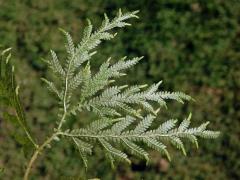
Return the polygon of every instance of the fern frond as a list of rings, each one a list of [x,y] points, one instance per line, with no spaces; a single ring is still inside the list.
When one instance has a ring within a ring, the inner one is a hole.
[[[168,143],[170,143],[186,155],[183,139],[187,139],[198,147],[198,137],[209,138],[216,138],[220,132],[206,130],[208,123],[204,123],[198,127],[193,128],[189,128],[190,124],[191,114],[177,126],[177,120],[171,119],[161,124],[155,129],[151,127],[161,107],[166,107],[167,100],[175,100],[181,103],[191,100],[191,97],[181,92],[175,92],[161,91],[159,87],[162,81],[147,87],[147,85],[124,85],[120,86],[114,85],[115,79],[126,75],[124,71],[136,65],[143,57],[137,57],[130,59],[122,58],[114,64],[110,63],[110,58],[100,66],[98,71],[92,71],[90,60],[96,52],[95,49],[102,41],[112,39],[117,35],[111,30],[131,25],[126,20],[137,17],[136,15],[138,11],[123,13],[120,9],[117,16],[111,20],[105,13],[104,20],[99,28],[94,28],[90,20],[87,20],[88,25],[84,29],[83,36],[80,42],[75,45],[70,34],[62,29],[62,31],[66,39],[66,46],[67,58],[65,62],[60,62],[55,52],[51,50],[52,60],[47,63],[53,70],[63,81],[61,89],[57,88],[54,83],[44,79],[50,89],[59,97],[61,106],[61,118],[55,131],[57,137],[61,135],[70,138],[75,144],[83,161],[85,167],[87,167],[87,156],[92,154],[93,149],[96,145],[100,145],[113,166],[116,159],[120,160],[130,162],[127,154],[130,153],[148,161],[149,159],[147,148],[151,148],[160,152],[171,160],[167,147]],[[95,113],[99,116],[99,119],[92,122],[84,128],[63,131],[62,124],[66,121],[70,112],[77,116],[77,112],[87,111]],[[77,90],[78,96],[72,97]],[[144,116],[147,112],[148,116]],[[147,146],[140,146],[143,144]]]
[[[121,72],[119,71],[129,68],[134,65],[140,60],[143,58],[141,57],[139,58],[134,58],[131,60],[124,61],[122,60],[117,63],[114,65],[110,66],[109,60],[101,65],[99,69],[99,72],[95,74],[92,78],[89,78],[82,89],[82,100],[83,100],[95,94],[100,90],[102,90],[105,86],[109,84],[109,82],[110,78],[117,77],[121,75]]]
[[[55,85],[53,84],[55,83],[51,82],[44,78],[42,78],[40,79],[48,85],[48,89],[52,92],[56,94],[57,96],[57,98],[58,96],[61,100],[62,96]]]
[[[88,52],[90,51],[100,44],[103,40],[108,40],[113,39],[115,35],[108,32],[108,31],[113,29],[117,27],[123,27],[129,24],[124,22],[124,21],[130,18],[137,17],[136,14],[138,12],[133,12],[129,13],[123,14],[116,16],[112,21],[110,21],[105,14],[105,18],[104,22],[100,28],[94,32],[93,33],[93,28],[92,24],[90,20],[88,20],[88,26],[84,29],[84,33],[82,41],[79,43],[75,49],[75,52],[73,58],[68,61],[73,61],[72,67],[70,67],[70,71],[73,71],[83,63],[88,60],[90,59],[90,57],[96,52]]]
[[[97,120],[91,123],[87,128],[87,130],[91,131],[92,130],[93,130],[97,132],[107,127],[108,126],[110,126],[114,121],[118,121],[120,119],[113,119],[115,120],[104,118],[103,119]]]
[[[116,132],[114,133],[119,134],[125,129],[132,123],[135,121],[135,118],[134,118],[130,116],[126,116],[124,119],[116,123],[112,126],[111,131]]]
[[[185,130],[189,127],[190,123],[191,115],[192,117],[191,113],[190,113],[188,118],[183,120],[179,126],[178,128],[178,132],[179,130],[180,132]]]
[[[184,103],[184,100],[187,100],[188,101],[192,99],[191,97],[181,92],[170,92],[164,91],[166,92],[159,92],[158,95],[160,97],[163,99],[172,99],[177,101],[181,103]]]
[[[133,65],[137,60],[137,58],[127,62],[123,62],[115,66],[111,67],[113,69],[108,69],[108,63],[105,64],[105,68],[100,69],[99,73],[92,77],[89,64],[84,68],[79,68],[82,64],[89,60],[96,52],[92,50],[99,45],[103,40],[109,40],[115,37],[116,33],[115,35],[108,31],[118,27],[123,27],[129,25],[128,23],[124,22],[128,19],[135,17],[136,18],[137,11],[132,12],[123,14],[120,10],[118,14],[113,20],[109,20],[106,14],[104,21],[100,27],[95,31],[93,31],[93,27],[91,21],[87,19],[88,25],[84,30],[83,38],[78,45],[74,45],[71,35],[69,33],[62,29],[61,30],[66,38],[66,50],[68,55],[67,59],[62,66],[55,52],[51,50],[52,60],[48,61],[49,67],[63,79],[63,83],[64,85],[61,90],[56,91],[56,89],[50,81],[44,80],[48,85],[52,91],[63,96],[60,99],[62,105],[63,111],[62,119],[60,120],[58,129],[60,129],[68,112],[68,108],[70,107],[71,98],[74,90],[79,87],[80,84],[83,84],[81,92],[82,92],[81,102],[88,97],[93,95],[107,85],[109,78],[114,77],[118,75],[120,70],[125,69]],[[105,74],[109,72],[113,73],[111,75]]]
[[[52,68],[53,72],[58,73],[63,76],[65,75],[65,71],[63,69],[61,64],[60,63],[56,54],[53,50],[50,50],[52,58],[50,61],[48,61],[50,65],[50,68]]]
[[[62,29],[59,30],[63,32],[62,33],[65,35],[66,39],[66,43],[65,46],[68,54],[69,54],[70,57],[68,58],[72,58],[71,57],[75,52],[75,46],[73,42],[73,40],[70,34],[64,30]]]
[[[132,114],[139,115],[134,108],[136,108],[132,105],[138,105],[142,107],[149,112],[156,114],[153,105],[149,102],[157,102],[161,108],[161,106],[166,106],[166,102],[165,100],[169,99],[173,99],[182,102],[185,100],[190,100],[191,97],[182,93],[171,93],[161,92],[157,91],[159,86],[162,83],[160,82],[150,87],[144,91],[141,89],[145,88],[145,85],[131,86],[126,89],[126,88],[114,86],[106,89],[99,95],[92,98],[84,102],[82,101],[79,109],[80,111],[84,108],[90,109],[90,107],[100,108],[104,107],[121,109]],[[99,77],[95,84],[89,85],[89,89],[84,91],[90,95],[97,93],[95,92],[105,87],[103,86],[96,86],[97,83],[103,82]],[[107,81],[105,81],[101,84],[107,85]],[[104,73],[109,76],[110,73]],[[96,89],[92,87],[100,87]],[[104,68],[100,68],[101,70],[106,69]],[[100,78],[104,76],[99,76]],[[127,111],[126,109],[127,106]]]
[[[80,155],[83,161],[85,167],[87,170],[88,165],[87,167],[88,160],[87,159],[87,155],[91,155],[92,154],[92,150],[93,146],[92,145],[81,140],[73,137],[74,138],[72,138],[78,149]]]
[[[66,56],[65,61],[61,60],[53,50],[50,49],[51,59],[46,61],[48,65],[59,79],[61,83],[55,83],[43,78],[49,90],[55,94],[58,98],[60,106],[58,114],[60,118],[57,122],[57,126],[54,130],[53,134],[44,141],[41,145],[37,145],[31,136],[19,98],[19,88],[16,84],[14,76],[14,67],[8,64],[11,57],[8,49],[1,53],[0,70],[0,103],[6,106],[11,106],[15,111],[15,116],[4,112],[4,117],[24,130],[25,135],[24,140],[33,144],[36,149],[27,167],[24,177],[27,180],[32,166],[38,155],[42,152],[45,147],[50,147],[52,141],[59,141],[61,137],[67,137],[76,145],[85,167],[87,168],[88,160],[88,156],[92,155],[93,150],[97,145],[101,147],[113,166],[116,160],[125,161],[131,163],[128,157],[129,153],[144,159],[148,162],[149,158],[148,148],[154,149],[171,159],[167,149],[169,143],[186,154],[183,140],[186,139],[194,143],[198,148],[198,137],[214,139],[219,136],[219,132],[207,130],[208,122],[204,123],[198,127],[193,128],[189,128],[190,124],[191,114],[177,126],[177,120],[169,120],[161,124],[156,128],[151,127],[161,107],[166,107],[167,100],[171,99],[183,103],[192,99],[191,97],[181,92],[176,92],[160,91],[159,87],[162,81],[147,87],[147,85],[124,85],[120,86],[114,85],[115,79],[126,75],[124,71],[136,65],[143,57],[137,57],[130,59],[122,58],[114,64],[110,64],[110,58],[100,66],[98,71],[92,71],[90,60],[94,54],[96,54],[95,48],[103,41],[112,39],[117,35],[112,31],[116,28],[121,28],[132,24],[125,21],[131,18],[137,18],[138,11],[122,13],[121,8],[116,16],[112,20],[104,13],[104,20],[99,28],[94,28],[90,20],[87,20],[88,25],[84,29],[83,36],[79,43],[75,44],[70,34],[61,28],[66,40]],[[68,119],[70,113],[77,115],[76,111],[89,111],[99,115],[98,119],[86,125],[86,127],[69,130],[64,130],[63,125]]]
[[[130,160],[128,158],[127,154],[126,154],[123,152],[113,147],[112,145],[102,138],[98,138],[98,140],[102,145],[106,151],[114,157],[121,160],[128,161],[126,162],[130,163]]]
[[[149,115],[144,118],[143,119],[137,126],[134,130],[134,132],[138,133],[140,134],[145,132],[150,126],[151,125],[154,118],[152,115]]]
[[[131,154],[135,155],[146,160],[147,163],[149,160],[148,153],[142,148],[138,145],[133,142],[134,141],[129,140],[126,138],[121,138],[121,140],[123,144],[126,148],[127,150],[131,152]]]
[[[156,130],[157,131],[160,133],[166,133],[167,132],[174,127],[175,127],[175,125],[177,122],[177,120],[171,119],[167,121],[160,125]]]
[[[205,123],[195,128],[188,128],[188,124],[186,124],[186,120],[190,123],[191,116],[184,120],[181,123],[177,128],[175,120],[170,120],[162,124],[156,129],[149,129],[155,117],[150,114],[142,119],[134,129],[132,129],[128,126],[135,120],[135,118],[128,116],[126,118],[115,123],[103,123],[104,128],[101,128],[96,131],[96,127],[99,127],[100,123],[96,121],[97,126],[89,126],[88,130],[82,129],[76,129],[69,132],[61,133],[61,135],[82,140],[84,141],[88,140],[88,142],[99,141],[102,146],[111,154],[120,158],[128,161],[127,155],[120,150],[112,146],[117,144],[122,145],[131,153],[139,157],[142,157],[148,161],[148,152],[137,144],[141,143],[145,143],[149,148],[152,148],[164,154],[170,161],[170,156],[167,150],[167,146],[164,144],[168,139],[172,144],[173,146],[182,151],[185,156],[186,153],[182,139],[187,139],[196,144],[197,142],[197,137],[212,138],[216,138],[219,134],[219,132],[206,130],[207,123]]]

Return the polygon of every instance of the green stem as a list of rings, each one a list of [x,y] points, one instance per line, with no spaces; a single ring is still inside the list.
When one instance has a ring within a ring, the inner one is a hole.
[[[59,134],[57,133],[55,133],[45,141],[44,142],[44,143],[37,148],[34,153],[29,162],[27,166],[27,168],[24,175],[24,180],[28,180],[31,169],[34,163],[38,157],[38,156],[45,147],[51,143],[54,138]]]
[[[42,146],[37,147],[32,157],[29,162],[29,163],[25,172],[24,179],[24,180],[28,180],[29,175],[33,164],[36,160],[39,154],[44,148],[46,145],[50,144],[53,139],[59,134],[60,134],[60,130],[65,119],[67,115],[67,106],[66,102],[67,98],[68,84],[68,78],[71,65],[72,61],[73,61],[74,57],[72,57],[68,65],[65,80],[65,85],[63,101],[63,107],[64,111],[61,119],[57,128],[57,131],[41,145]]]
[[[74,55],[71,59],[68,65],[65,77],[65,87],[64,91],[63,104],[63,108],[64,112],[59,124],[57,130],[59,131],[61,128],[67,114],[67,106],[66,102],[67,104],[66,99],[67,101],[68,81],[69,79],[68,78],[71,66],[71,64],[75,57],[75,53]]]

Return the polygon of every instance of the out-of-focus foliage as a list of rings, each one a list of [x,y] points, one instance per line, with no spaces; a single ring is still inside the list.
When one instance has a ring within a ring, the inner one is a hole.
[[[25,118],[25,113],[23,109],[22,104],[19,97],[19,86],[17,86],[15,79],[14,70],[14,66],[10,65],[11,53],[9,52],[12,48],[9,48],[2,51],[0,57],[0,102],[1,112],[0,112],[4,119],[5,120],[6,120],[18,129],[21,129],[21,133],[14,130],[14,131],[8,134],[12,134],[18,143],[21,144],[25,153],[30,153],[34,146],[36,147],[36,145],[32,137],[31,136],[30,131]],[[12,113],[11,115],[10,110],[11,108]]]
[[[12,46],[15,56],[17,79],[21,86],[25,109],[28,111],[27,120],[33,130],[41,139],[51,132],[51,124],[55,123],[54,115],[56,102],[44,89],[40,80],[40,76],[49,74],[40,57],[46,57],[49,49],[55,49],[60,55],[63,51],[62,40],[57,28],[62,27],[72,34],[74,39],[79,39],[85,18],[90,17],[95,22],[101,22],[101,15],[105,12],[113,13],[118,8],[124,8],[128,10],[140,9],[140,21],[135,23],[135,28],[130,28],[124,34],[120,32],[114,42],[105,42],[101,48],[101,54],[96,55],[94,59],[96,66],[103,63],[98,59],[106,59],[109,54],[114,54],[117,58],[127,54],[131,56],[145,56],[145,61],[140,62],[131,73],[129,81],[141,83],[145,82],[154,83],[160,79],[164,79],[164,87],[172,91],[180,90],[194,97],[197,101],[181,107],[176,104],[169,106],[169,111],[159,114],[165,119],[170,117],[168,112],[175,111],[176,117],[192,110],[195,120],[191,123],[198,124],[203,121],[211,121],[211,128],[222,130],[222,135],[219,140],[209,143],[202,143],[202,148],[193,152],[187,152],[188,158],[183,157],[177,153],[173,154],[175,160],[170,164],[157,154],[152,152],[153,160],[147,168],[141,161],[135,160],[132,167],[118,166],[116,171],[109,171],[109,167],[97,149],[95,159],[89,159],[88,172],[85,173],[83,168],[77,159],[79,153],[70,145],[59,148],[64,150],[57,152],[53,150],[48,151],[43,163],[38,163],[35,178],[46,178],[53,179],[71,177],[102,177],[102,179],[169,179],[240,179],[240,162],[238,161],[240,145],[239,141],[240,97],[240,37],[240,2],[236,0],[187,1],[175,0],[116,0],[77,0],[73,1],[63,0],[56,1],[52,0],[35,1],[23,0],[0,0],[0,43],[5,47]],[[25,160],[20,152],[19,146],[8,134],[13,128],[1,120],[0,125],[0,167],[4,167],[3,175],[7,180],[22,174]],[[72,126],[78,119],[72,118],[68,125]],[[90,119],[89,114],[83,114],[82,117]],[[62,163],[53,164],[54,161]],[[95,166],[101,162],[101,166]],[[72,154],[77,156],[71,158]],[[63,166],[67,167],[62,171]],[[15,153],[17,149],[20,153]]]

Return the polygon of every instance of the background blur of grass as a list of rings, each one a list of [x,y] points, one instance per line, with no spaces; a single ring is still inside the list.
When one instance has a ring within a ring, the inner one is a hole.
[[[17,69],[17,78],[21,88],[21,94],[24,106],[28,114],[28,121],[35,135],[40,141],[51,132],[55,124],[56,103],[41,82],[40,77],[49,75],[46,65],[41,61],[41,57],[49,58],[49,49],[54,49],[61,54],[64,49],[64,40],[58,28],[63,28],[71,33],[78,43],[87,17],[91,19],[95,25],[99,24],[105,11],[111,16],[120,8],[124,10],[140,10],[140,20],[132,20],[133,26],[121,31],[113,41],[104,43],[98,50],[99,54],[92,59],[92,64],[95,68],[109,56],[115,57],[130,56],[145,56],[144,60],[129,72],[129,78],[122,80],[139,84],[156,82],[163,79],[164,90],[184,91],[194,97],[197,101],[182,105],[170,103],[168,109],[162,111],[160,119],[165,120],[170,117],[184,118],[189,112],[193,113],[193,124],[199,124],[203,121],[210,121],[212,129],[223,131],[221,136],[217,141],[200,141],[200,149],[196,150],[193,146],[187,146],[188,158],[171,149],[173,160],[170,164],[157,153],[152,152],[152,162],[146,167],[144,163],[133,159],[134,164],[130,167],[120,163],[115,170],[111,170],[110,165],[97,149],[93,157],[89,160],[89,169],[86,173],[79,157],[73,146],[66,141],[46,151],[45,155],[41,157],[32,174],[34,179],[66,179],[77,177],[87,178],[100,177],[104,179],[199,179],[240,179],[240,123],[240,1],[234,0],[210,0],[206,1],[188,0],[72,0],[0,0],[0,44],[4,47],[13,47],[14,63]],[[4,167],[4,173],[0,179],[19,179],[22,175],[26,161],[19,146],[9,134],[18,131],[0,118],[0,167]],[[80,119],[72,119],[68,123],[69,128]],[[89,119],[87,115],[82,115],[80,120],[85,122]]]

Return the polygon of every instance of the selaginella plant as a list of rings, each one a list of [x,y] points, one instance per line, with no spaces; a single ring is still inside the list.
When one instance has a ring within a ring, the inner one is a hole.
[[[180,122],[174,119],[168,120],[162,123],[158,123],[158,113],[161,107],[166,107],[166,101],[170,99],[175,100],[181,103],[191,100],[191,97],[181,92],[174,92],[158,91],[161,81],[150,86],[144,85],[125,85],[119,86],[114,83],[116,79],[126,75],[123,71],[137,64],[144,57],[137,57],[130,59],[124,57],[115,63],[111,63],[111,58],[102,63],[97,72],[92,73],[90,59],[97,52],[93,50],[104,40],[109,40],[114,38],[117,34],[112,32],[114,28],[121,28],[131,25],[125,21],[131,18],[137,18],[138,11],[123,13],[119,10],[117,16],[110,21],[105,13],[103,22],[99,28],[94,29],[89,19],[88,25],[84,30],[82,40],[75,46],[69,33],[61,29],[66,38],[66,50],[67,58],[60,60],[57,55],[52,49],[50,52],[52,57],[46,61],[49,67],[58,78],[59,82],[52,82],[46,79],[42,79],[46,84],[49,90],[55,95],[59,102],[59,112],[56,119],[57,124],[52,135],[39,145],[32,137],[27,126],[27,122],[18,96],[18,86],[16,86],[13,73],[13,69],[8,62],[10,58],[9,49],[2,53],[1,69],[0,89],[1,101],[5,101],[16,110],[15,116],[5,113],[4,117],[13,121],[19,125],[25,132],[24,136],[26,140],[23,144],[32,145],[34,151],[25,171],[24,180],[28,179],[31,169],[39,154],[54,141],[61,143],[61,138],[66,138],[71,142],[75,144],[85,167],[87,168],[87,157],[92,154],[93,150],[96,146],[100,146],[102,150],[113,166],[116,160],[124,161],[132,163],[127,154],[131,154],[149,161],[149,156],[147,149],[153,149],[161,153],[171,160],[167,147],[169,143],[186,154],[182,139],[186,139],[194,143],[198,148],[198,142],[197,137],[210,138],[216,138],[219,134],[219,132],[207,130],[208,122],[204,123],[198,127],[190,128],[191,113],[187,118]],[[79,112],[87,111],[96,114],[97,119],[89,123],[85,127],[81,127],[74,129],[63,128],[63,124],[68,120],[70,115],[79,116]],[[155,126],[152,125],[153,121]]]

